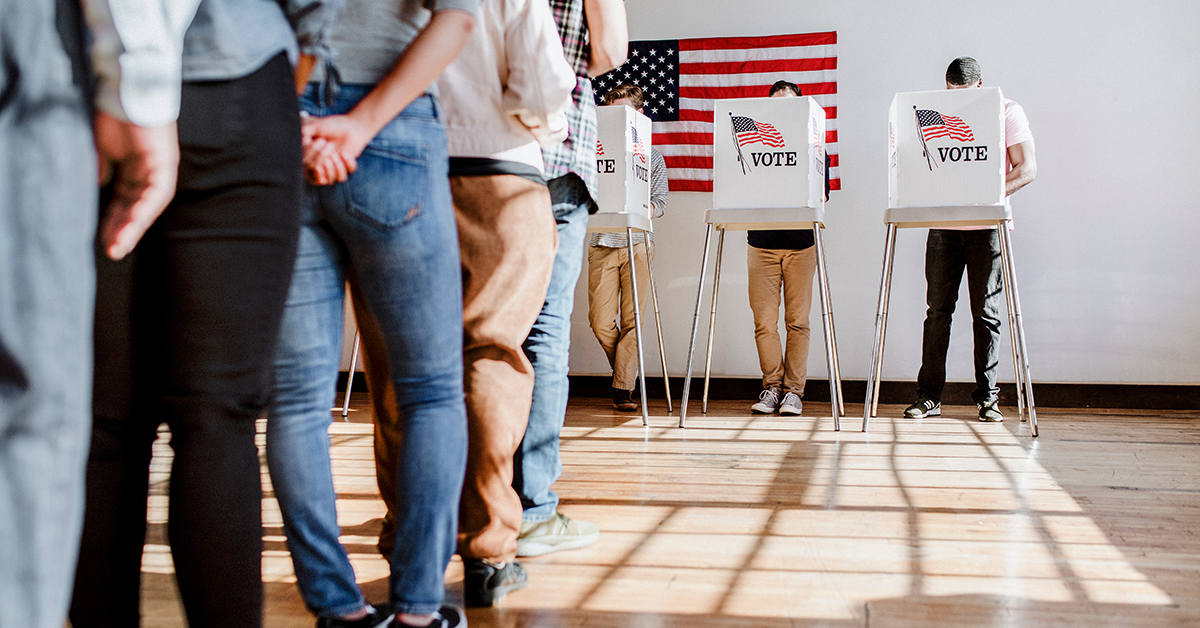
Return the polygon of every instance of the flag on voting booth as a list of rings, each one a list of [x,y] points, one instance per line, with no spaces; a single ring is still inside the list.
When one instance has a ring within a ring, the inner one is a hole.
[[[1003,205],[1005,201],[1004,187],[1005,157],[1003,95],[998,87],[901,93],[895,96],[889,112],[889,208],[978,205]]]
[[[785,80],[798,84],[805,96],[812,96],[826,112],[825,147],[830,156],[830,188],[841,189],[837,143],[837,32],[818,33],[752,37],[630,41],[628,61],[622,66],[593,80],[598,103],[607,91],[622,83],[629,83],[642,88],[645,99],[644,113],[653,121],[653,145],[663,154],[672,191],[713,191],[714,99],[766,97],[773,82]]]

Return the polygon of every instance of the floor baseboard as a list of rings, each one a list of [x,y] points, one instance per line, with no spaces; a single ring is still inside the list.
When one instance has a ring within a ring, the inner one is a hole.
[[[1200,410],[1200,385],[1124,384],[1084,384],[1034,383],[1036,407],[1085,408],[1116,408],[1162,410]],[[709,398],[713,400],[756,399],[761,390],[761,380],[754,378],[711,378]],[[571,395],[577,397],[607,398],[612,396],[611,379],[605,376],[571,375]],[[912,381],[883,381],[880,388],[880,404],[907,404],[915,400],[916,384]],[[974,383],[952,382],[946,385],[942,401],[948,405],[971,405]],[[828,381],[809,379],[806,384],[804,399],[827,403],[830,399]],[[844,401],[860,404],[865,397],[866,380],[843,380]],[[1016,406],[1016,397],[1014,385],[1001,383],[1000,388],[1000,405]],[[647,396],[664,397],[662,377],[647,379]],[[682,397],[683,378],[671,377],[672,398],[677,400]],[[693,378],[690,398],[699,400],[702,395],[703,379]],[[352,384],[355,392],[367,392],[365,379],[357,372]],[[345,392],[348,374],[345,370],[339,374],[338,391]]]

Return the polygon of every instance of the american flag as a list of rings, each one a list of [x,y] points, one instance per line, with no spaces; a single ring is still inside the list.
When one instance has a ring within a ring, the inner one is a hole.
[[[645,146],[637,132],[636,127],[631,127],[630,130],[632,134],[633,148],[634,153],[644,165],[647,161]]]
[[[773,125],[756,121],[748,117],[742,116],[731,116],[732,129],[737,138],[739,146],[757,142],[771,147],[782,148],[786,145],[782,136]]]
[[[622,67],[593,79],[598,104],[606,92],[621,83],[631,83],[643,89],[645,100],[644,113],[652,120],[653,144],[665,157],[671,191],[711,191],[713,158],[713,99],[767,97],[770,87],[776,80],[787,80],[800,86],[804,95],[814,97],[826,112],[826,151],[830,156],[831,189],[840,189],[837,129],[836,32],[755,37],[638,41],[630,42],[629,59]]]
[[[964,123],[961,118],[943,115],[936,111],[930,110],[916,110],[918,128],[926,141],[940,137],[948,137],[960,141],[974,141],[974,136],[969,126]]]
[[[604,155],[604,152],[602,144],[598,140],[597,142],[597,155]]]

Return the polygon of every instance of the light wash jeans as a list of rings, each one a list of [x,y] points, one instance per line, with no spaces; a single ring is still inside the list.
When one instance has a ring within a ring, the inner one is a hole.
[[[514,458],[514,487],[523,500],[523,522],[547,521],[555,515],[559,499],[551,487],[561,474],[560,433],[564,422],[569,390],[569,357],[571,317],[575,288],[581,269],[591,195],[583,181],[573,173],[549,180],[552,207],[558,231],[559,243],[545,303],[523,347],[534,368],[535,380],[531,412],[523,440]]]
[[[344,548],[340,545],[327,435],[341,355],[344,288],[347,277],[365,301],[384,336],[392,377],[404,421],[398,477],[398,523],[391,563],[391,600],[396,612],[424,614],[437,611],[444,597],[444,570],[455,551],[459,501],[466,463],[467,425],[463,396],[461,275],[455,220],[450,198],[445,134],[439,106],[432,96],[418,98],[374,138],[358,160],[358,169],[346,183],[310,189],[306,198],[298,257],[286,308],[276,363],[276,406],[267,423],[267,454],[272,482],[281,507],[299,586],[308,607],[320,616],[337,616],[362,608],[363,598]],[[347,112],[371,87],[345,84],[327,107],[323,86],[310,86],[302,100],[303,109],[316,116]]]
[[[90,436],[94,267],[92,254],[97,212],[96,166],[80,56],[69,58],[66,50],[79,51],[79,42],[64,41],[56,27],[56,3],[52,0],[0,0],[0,185],[0,627],[61,628],[67,615],[84,506],[84,472]]]

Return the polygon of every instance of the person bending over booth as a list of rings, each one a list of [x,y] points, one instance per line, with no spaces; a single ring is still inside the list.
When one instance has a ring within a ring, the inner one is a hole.
[[[905,417],[918,418],[941,415],[940,400],[946,377],[945,366],[952,318],[965,269],[973,323],[976,388],[972,393],[981,421],[998,422],[1004,419],[998,407],[998,389],[996,378],[1000,324],[999,303],[1002,287],[1000,241],[995,227],[960,227],[951,229],[930,229],[927,241],[925,266],[928,308],[923,330],[922,363],[918,376],[918,398],[905,412]],[[1033,138],[1023,109],[1013,101],[1004,98],[1006,161],[1005,193],[1009,196],[1032,181],[1036,175]],[[946,72],[946,89],[978,88],[982,86],[981,72],[977,61],[969,57],[961,57],[951,62]]]
[[[630,283],[628,235],[621,233],[594,233],[589,243],[588,264],[589,323],[606,356],[613,371],[613,406],[620,411],[637,411],[639,406],[632,396],[638,374],[637,344],[632,287]],[[668,183],[665,161],[660,152],[651,147],[651,164],[650,201],[654,218],[663,217],[668,203]],[[635,233],[633,237],[639,305],[644,305],[649,275],[647,256],[653,243],[653,234]],[[604,103],[610,106],[625,105],[642,114],[644,101],[642,90],[634,85],[621,84],[604,95]]]
[[[747,262],[749,302],[753,313],[756,346],[763,378],[763,390],[751,409],[755,413],[801,415],[810,339],[810,318],[813,280],[817,262],[812,229],[782,230],[749,231]],[[802,95],[800,87],[783,79],[772,84],[769,97],[798,97]],[[781,288],[786,330],[786,343],[781,346],[778,328]],[[826,155],[826,200],[829,193],[829,159]]]

